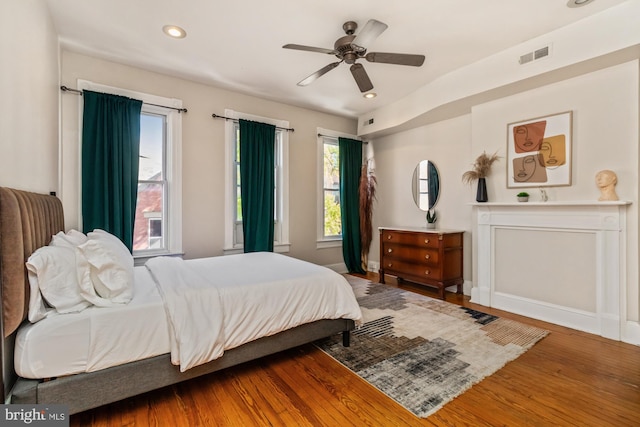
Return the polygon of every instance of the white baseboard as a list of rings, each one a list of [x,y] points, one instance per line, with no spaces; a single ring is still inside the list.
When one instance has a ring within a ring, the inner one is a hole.
[[[586,332],[631,344],[640,346],[640,322],[630,321],[622,322],[622,328],[620,328],[620,318],[609,315],[601,315],[599,320],[596,313],[587,312],[505,294],[495,293],[492,303],[488,292],[484,292],[477,287],[471,287],[471,302],[498,309],[535,319]],[[467,294],[467,281],[464,283],[465,295]],[[480,301],[486,301],[485,305]]]
[[[489,290],[476,286],[471,288],[471,293],[470,291],[471,299],[471,303],[479,304],[484,306],[491,307],[491,296]]]
[[[348,273],[348,268],[347,270],[346,264],[342,263],[336,263],[338,264],[334,264],[326,265],[324,266],[338,273],[343,274]]]
[[[632,321],[627,320],[623,327],[622,336],[621,340],[624,342],[640,346],[640,322]]]
[[[598,335],[615,340],[620,340],[620,319],[613,316],[605,316],[594,313],[548,303],[501,293],[494,293],[491,303],[492,307],[513,313],[582,331]]]

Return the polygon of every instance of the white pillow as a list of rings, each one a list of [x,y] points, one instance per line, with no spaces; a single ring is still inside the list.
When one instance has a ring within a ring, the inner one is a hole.
[[[77,272],[76,258],[74,250],[64,247],[46,246],[38,249],[30,256],[26,264],[28,272],[31,292],[29,311],[29,320],[33,322],[38,321],[48,314],[46,308],[43,303],[42,298],[59,313],[79,312],[92,305],[81,295]]]
[[[73,229],[65,233],[61,231],[52,237],[50,244],[52,246],[65,247],[70,248],[74,248],[79,245],[85,243],[87,240],[87,236],[81,232]]]
[[[50,312],[55,310],[46,306],[39,288],[38,279],[37,274],[30,271],[28,271],[28,277],[30,288],[29,308],[28,313],[28,319],[31,323],[35,323],[45,318]]]
[[[80,292],[84,299],[85,299],[95,306],[104,307],[110,307],[115,305],[114,303],[107,299],[102,298],[97,294],[92,281],[91,276],[90,266],[82,250],[78,246],[75,249],[77,268],[77,277],[80,288]]]
[[[87,234],[88,240],[76,248],[84,255],[89,266],[90,274],[90,279],[98,296],[113,303],[126,304],[133,298],[133,287],[134,265],[133,257],[125,245],[116,237],[102,230],[95,230]],[[86,278],[81,281],[82,288],[86,289]]]

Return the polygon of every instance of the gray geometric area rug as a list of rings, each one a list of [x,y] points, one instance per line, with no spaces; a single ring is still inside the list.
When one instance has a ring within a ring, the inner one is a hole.
[[[345,275],[351,284],[362,310],[364,325],[351,333],[351,347],[343,347],[340,335],[317,341],[315,345],[420,418],[427,417],[472,386],[518,357],[547,335],[548,331],[491,315],[386,285],[351,276]]]

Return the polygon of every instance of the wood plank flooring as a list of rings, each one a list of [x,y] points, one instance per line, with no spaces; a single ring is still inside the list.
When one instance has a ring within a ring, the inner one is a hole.
[[[312,345],[307,345],[186,382],[72,416],[69,423],[73,426],[314,426],[640,426],[640,347],[473,304],[461,295],[447,294],[447,301],[547,329],[552,332],[523,355],[469,390],[426,419],[419,419]],[[403,283],[402,288],[435,297],[436,293],[428,288]],[[370,280],[377,280],[377,275],[369,274]]]

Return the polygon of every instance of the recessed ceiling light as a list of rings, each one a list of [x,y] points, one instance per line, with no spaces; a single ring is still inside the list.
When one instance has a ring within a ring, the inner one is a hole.
[[[376,98],[377,94],[373,92],[370,92],[363,95],[363,96],[368,99]]]
[[[186,31],[180,27],[173,25],[167,25],[163,26],[163,32],[167,35],[173,38],[182,38],[186,37]]]
[[[567,7],[572,8],[574,8],[584,6],[590,3],[595,0],[569,0],[567,3]]]

